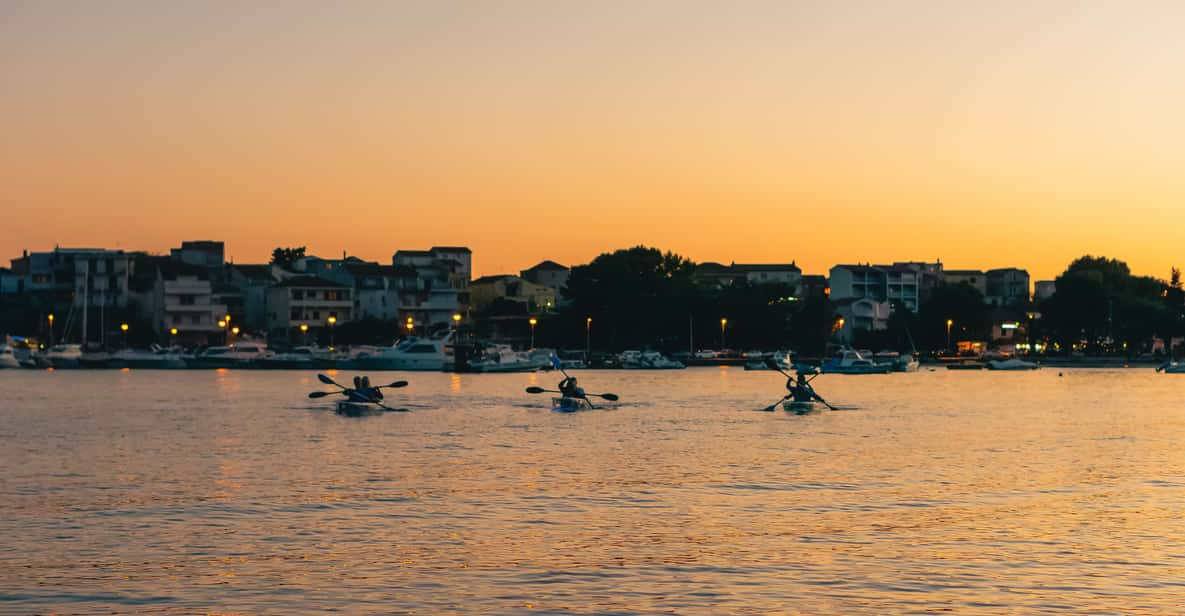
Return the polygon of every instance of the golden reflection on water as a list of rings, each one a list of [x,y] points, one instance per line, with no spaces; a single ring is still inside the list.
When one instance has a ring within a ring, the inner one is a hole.
[[[197,612],[288,613],[310,611],[458,613],[516,611],[528,605],[543,611],[888,613],[948,611],[963,613],[1070,611],[1178,613],[1185,568],[1185,416],[1178,401],[1182,380],[1148,371],[950,373],[818,378],[814,386],[830,401],[861,409],[802,416],[754,411],[783,392],[783,382],[770,372],[711,368],[659,373],[579,371],[582,387],[619,393],[626,403],[609,410],[560,415],[522,388],[559,379],[557,374],[469,375],[419,373],[393,376],[416,384],[401,392],[414,412],[345,419],[306,399],[311,376],[281,371],[161,372],[139,370],[119,375],[129,386],[110,388],[111,373],[81,371],[0,373],[14,404],[0,415],[0,465],[9,470],[0,480],[0,586],[13,612]]]

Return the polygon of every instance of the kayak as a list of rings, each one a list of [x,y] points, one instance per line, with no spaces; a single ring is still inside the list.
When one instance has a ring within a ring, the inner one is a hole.
[[[552,399],[552,410],[559,412],[571,412],[588,409],[592,408],[587,400],[581,398],[563,397],[556,397]]]
[[[803,414],[813,412],[816,408],[816,403],[813,401],[795,401],[789,400],[783,403],[783,408],[785,411]]]
[[[382,414],[384,409],[372,403],[358,402],[354,402],[341,400],[336,402],[335,412],[340,415],[352,417],[358,417]]]

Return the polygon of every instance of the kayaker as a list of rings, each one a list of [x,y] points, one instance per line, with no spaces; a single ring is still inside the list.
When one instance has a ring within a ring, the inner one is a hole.
[[[574,377],[566,377],[559,383],[558,388],[563,396],[573,398],[585,398],[585,393],[583,389],[577,386],[577,379]]]
[[[799,372],[797,380],[793,377],[788,378],[786,386],[790,393],[787,397],[792,397],[795,402],[809,402],[817,400],[823,402],[822,398],[817,394],[809,384],[803,373]]]
[[[361,380],[362,385],[361,392],[372,400],[380,400],[384,398],[379,388],[371,386],[370,381],[368,376],[363,376]]]

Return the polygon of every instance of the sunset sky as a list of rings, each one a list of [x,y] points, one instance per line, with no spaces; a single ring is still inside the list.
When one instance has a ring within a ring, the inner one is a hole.
[[[645,243],[703,261],[796,262],[808,273],[822,273],[837,262],[941,259],[950,268],[1027,267],[1036,278],[1054,277],[1074,257],[1088,252],[1126,259],[1137,273],[1166,277],[1171,266],[1185,266],[1185,1],[950,2],[320,2],[60,2],[0,0],[0,265],[26,248],[97,246],[164,251],[186,239],[223,239],[236,262],[262,261],[276,245],[307,245],[312,253],[388,261],[394,249],[467,244],[478,275],[518,270],[546,258],[580,264],[607,250]]]

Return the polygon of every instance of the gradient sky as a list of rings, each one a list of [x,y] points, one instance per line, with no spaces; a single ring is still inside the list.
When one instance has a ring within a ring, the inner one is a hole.
[[[954,268],[1025,266],[1037,278],[1053,277],[1078,254],[1095,253],[1126,259],[1136,272],[1166,277],[1185,257],[1185,1],[907,2],[302,2],[59,2],[0,0],[0,257],[60,246],[105,246],[163,251],[185,239],[223,239],[236,262],[263,261],[275,245],[303,245],[326,257],[349,253],[386,262],[395,248],[468,244],[479,275],[521,269],[544,258],[579,264],[608,249],[646,243],[704,261],[796,262],[811,274],[839,262],[937,259]]]

